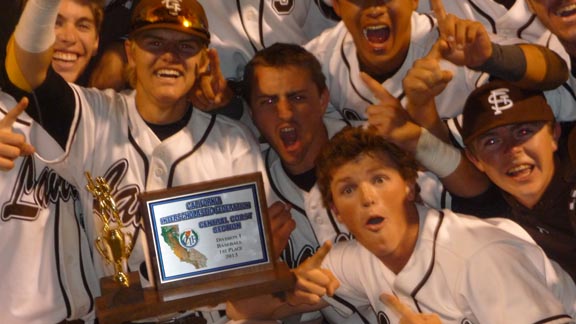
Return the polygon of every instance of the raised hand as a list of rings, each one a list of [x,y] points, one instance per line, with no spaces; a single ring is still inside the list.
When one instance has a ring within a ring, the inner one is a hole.
[[[228,87],[227,82],[222,73],[218,54],[216,50],[211,48],[206,52],[209,60],[209,70],[200,74],[190,94],[190,100],[195,107],[205,111],[208,111],[222,107],[229,103],[233,96],[232,90]]]
[[[24,111],[28,105],[28,99],[23,97],[17,105],[6,114],[4,118],[0,120],[0,170],[6,171],[12,169],[14,166],[14,160],[20,156],[33,154],[35,150],[34,147],[27,143],[25,136],[14,132],[12,127],[14,123]]]
[[[332,243],[327,240],[322,246],[314,255],[302,263],[293,271],[297,278],[297,282],[293,293],[288,295],[288,302],[292,305],[299,305],[304,304],[313,305],[322,302],[326,305],[329,305],[321,300],[324,295],[332,296],[339,286],[339,282],[329,270],[320,268],[324,259],[332,247]]]
[[[447,14],[443,5],[442,0],[430,0],[430,6],[437,19],[440,36],[438,41],[442,55],[445,59],[459,66],[467,66],[473,68],[482,65],[491,55],[493,50],[491,41],[487,31],[480,22],[461,19],[451,14]]]
[[[376,130],[379,135],[408,151],[414,152],[420,133],[420,127],[413,122],[408,113],[401,105],[398,99],[393,96],[379,83],[368,75],[362,72],[360,77],[367,87],[379,101],[378,103],[367,107],[366,112],[368,119],[368,125]]]
[[[400,315],[400,320],[399,324],[440,324],[442,323],[438,315],[434,314],[423,314],[417,313],[413,311],[406,305],[401,302],[396,296],[387,294],[382,294],[380,297],[381,302],[386,304]]]

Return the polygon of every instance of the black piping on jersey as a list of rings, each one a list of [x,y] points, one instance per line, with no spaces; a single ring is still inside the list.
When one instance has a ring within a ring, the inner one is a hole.
[[[450,129],[447,123],[451,120],[453,121],[453,124],[458,132],[459,135],[464,133],[463,132],[462,126],[460,123],[458,117],[454,117],[443,121],[445,125],[448,129]],[[450,130],[448,133],[450,143],[458,148],[464,149],[463,148],[458,141],[455,136]]]
[[[431,275],[434,268],[436,251],[436,246],[437,238],[438,234],[443,222],[444,217],[444,213],[441,211],[437,211],[439,214],[439,219],[434,232],[433,240],[432,257],[426,273],[421,280],[414,290],[410,294],[419,312],[422,313],[420,306],[416,298],[417,293],[421,290]]]
[[[496,24],[493,18],[488,14],[479,8],[473,1],[469,0],[468,1],[473,8],[474,9],[478,12],[478,14],[484,17],[490,24],[492,29],[492,33],[494,34],[498,33],[497,32]]]
[[[136,151],[140,156],[144,165],[144,174],[148,176],[150,167],[149,162],[144,152],[137,143],[132,134],[131,131],[130,127],[128,127],[128,137],[129,141]],[[146,176],[144,180],[144,188],[148,187],[147,186],[147,183],[148,177]]]
[[[21,124],[25,126],[30,127],[31,125],[31,123],[27,121],[23,120],[19,118],[17,118],[15,122],[16,123]],[[5,115],[9,112],[8,111],[4,109],[0,106],[0,112],[4,115]]]
[[[269,161],[269,157],[272,150],[270,147],[266,151],[265,163],[265,167],[270,184],[272,189],[279,198],[291,205],[292,209],[294,209],[300,213],[308,219],[306,211],[301,207],[297,205],[284,196],[277,187],[273,180],[273,178],[270,172],[271,167]],[[342,234],[330,210],[326,208],[327,215],[334,230],[338,237]],[[315,232],[312,231],[317,242],[319,242]]]
[[[59,230],[60,228],[61,215],[60,210],[60,200],[54,204],[55,208],[54,214],[55,218],[55,231],[54,236],[55,238],[54,242],[55,248],[55,259],[57,266],[57,271],[59,284],[63,299],[67,309],[66,316],[68,319],[71,315],[72,311],[69,297],[64,286],[60,269],[60,253],[61,249],[59,240],[58,239],[61,235]],[[83,285],[86,292],[90,301],[90,305],[88,311],[85,313],[87,314],[93,311],[94,307],[94,298],[87,282],[84,269],[84,263],[83,256],[81,252],[82,247],[80,242],[80,248],[78,253],[80,261],[80,273],[81,271]],[[80,227],[76,218],[76,226],[77,230],[76,232],[78,240],[81,238]]]
[[[555,322],[556,320],[565,318],[568,319],[572,319],[569,315],[565,314],[561,314],[563,315],[558,315],[546,318],[538,321],[533,324],[542,324],[552,322],[554,321]],[[569,322],[565,322],[568,323],[572,323],[571,321]]]
[[[534,14],[532,14],[528,21],[522,26],[517,30],[517,32],[516,36],[521,39],[522,39],[522,33],[535,21],[536,17],[536,15]]]
[[[167,183],[167,188],[171,188],[173,184],[173,180],[176,168],[180,162],[187,158],[191,155],[205,142],[213,127],[216,121],[217,114],[213,114],[211,118],[210,122],[201,138],[194,146],[191,151],[183,155],[179,158],[175,160],[171,167]]]
[[[255,53],[258,52],[258,48],[254,43],[245,25],[242,9],[241,0],[236,0],[237,9],[240,19],[242,27],[250,44],[253,49]],[[258,27],[259,31],[260,44],[262,48],[265,48],[263,40],[264,39],[263,34],[263,30],[262,26],[264,11],[264,1],[260,0],[259,9],[259,23]]]
[[[269,159],[272,148],[267,148],[265,156],[265,167],[268,179],[271,187],[274,192],[280,199],[289,204],[290,204],[291,208],[302,214],[306,219],[309,219],[304,209],[288,199],[283,195],[277,187],[272,176],[270,172],[270,168],[271,168]],[[316,242],[319,242],[315,232],[312,231],[314,235]]]
[[[576,101],[576,95],[574,91],[570,85],[566,82],[562,84],[562,88],[563,86],[569,93],[574,101]]]
[[[360,98],[369,104],[373,104],[372,102],[361,94],[360,93],[356,87],[352,79],[352,76],[350,64],[344,52],[344,43],[346,39],[346,37],[345,36],[342,40],[341,46],[340,47],[340,51],[341,57],[348,70],[349,80],[349,82],[354,90]]]
[[[346,300],[339,296],[335,294],[331,297],[336,300],[351,310],[358,315],[358,316],[362,321],[365,324],[371,323],[355,308],[357,307],[354,306]]]

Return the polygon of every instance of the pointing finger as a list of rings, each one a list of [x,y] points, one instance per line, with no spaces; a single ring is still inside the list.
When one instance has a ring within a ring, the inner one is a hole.
[[[396,100],[396,98],[389,93],[383,86],[367,74],[363,72],[360,73],[360,78],[377,99],[381,102],[386,102],[392,100]]]
[[[430,6],[436,17],[439,23],[443,21],[444,20],[446,16],[446,12],[442,2],[442,0],[430,0]]]
[[[380,296],[380,300],[384,303],[386,304],[396,311],[400,316],[400,317],[404,317],[408,319],[412,318],[415,314],[410,308],[399,300],[396,296],[389,294],[384,293]]]
[[[307,269],[320,268],[324,259],[331,249],[332,247],[332,242],[330,241],[326,241],[317,251],[314,255],[307,259],[301,266]]]
[[[1,121],[0,119],[0,130],[3,129],[10,129],[14,123],[23,112],[24,112],[28,105],[28,99],[24,96],[17,104],[14,108],[9,111]]]

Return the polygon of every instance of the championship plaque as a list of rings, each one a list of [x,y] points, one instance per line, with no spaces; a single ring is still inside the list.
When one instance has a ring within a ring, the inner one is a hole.
[[[165,296],[164,300],[197,293],[202,294],[201,289],[217,290],[227,294],[243,285],[237,279],[246,279],[249,287],[249,277],[261,277],[263,273],[276,271],[276,263],[273,259],[273,249],[267,213],[267,205],[260,172],[234,177],[142,194],[141,199],[142,213],[145,219],[151,265],[156,287]],[[256,295],[258,291],[248,293]]]

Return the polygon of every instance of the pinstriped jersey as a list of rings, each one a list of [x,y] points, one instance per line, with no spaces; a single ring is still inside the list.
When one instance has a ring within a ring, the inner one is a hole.
[[[304,46],[311,52],[316,55],[323,67],[323,71],[327,78],[328,87],[331,91],[330,106],[327,113],[331,115],[340,115],[349,120],[366,120],[365,110],[367,106],[377,101],[369,89],[364,86],[359,76],[360,70],[353,39],[342,22],[333,28],[326,31]],[[411,25],[411,41],[407,56],[402,65],[396,73],[381,84],[385,88],[405,105],[406,100],[402,85],[402,81],[412,66],[414,61],[423,57],[428,53],[438,36],[435,20],[429,16],[414,12],[412,16]],[[466,98],[469,93],[489,80],[489,75],[463,67],[459,67],[446,61],[441,61],[441,68],[452,72],[453,78],[442,93],[436,97],[436,105],[440,118],[445,119],[456,117],[460,115]],[[557,118],[564,121],[576,119],[576,109],[573,109],[576,99],[573,92],[565,86],[545,92],[548,101],[554,111]],[[491,35],[492,41],[501,44],[510,44],[524,42],[520,39]]]
[[[571,318],[575,313],[576,288],[569,276],[554,263],[548,260],[543,252],[518,225],[508,220],[494,219],[491,224],[474,217],[456,214],[448,210],[435,210],[419,206],[420,224],[417,242],[410,258],[402,270],[396,274],[391,271],[377,258],[357,242],[353,241],[338,244],[330,252],[324,261],[324,266],[332,271],[341,284],[336,292],[359,303],[363,301],[372,305],[377,312],[380,323],[398,323],[397,314],[378,300],[382,293],[394,294],[414,311],[438,314],[443,323],[464,324],[490,323],[495,324],[522,323],[572,323]]]
[[[211,36],[211,46],[217,49],[220,57],[222,70],[226,78],[238,79],[242,77],[244,67],[256,52],[277,42],[304,44],[325,29],[334,25],[334,20],[330,19],[331,9],[321,0],[227,0],[223,1],[205,0],[199,0],[205,10],[208,19]]]
[[[15,159],[15,167],[11,170],[0,173],[0,228],[2,259],[0,263],[0,292],[0,323],[56,323],[66,319],[82,318],[87,321],[93,320],[94,316],[93,298],[98,292],[98,283],[94,272],[88,244],[80,215],[79,191],[33,155]],[[13,126],[15,132],[23,134],[29,138],[32,120],[23,113]],[[6,112],[16,104],[12,98],[0,91],[0,119],[4,117]],[[39,146],[54,150],[56,144],[44,137]]]
[[[316,184],[307,192],[293,182],[282,166],[280,158],[274,150],[270,148],[264,152],[265,164],[272,189],[279,198],[292,206],[291,213],[293,218],[296,223],[296,227],[290,237],[287,248],[283,251],[282,258],[291,268],[295,268],[306,259],[315,253],[322,243],[328,240],[334,242],[346,241],[354,239],[352,235],[345,226],[338,221],[329,209],[323,206],[321,194]],[[450,203],[450,196],[444,189],[438,178],[429,172],[419,172],[418,183],[421,190],[420,194],[425,202],[431,206],[440,207]],[[348,318],[344,318],[338,314],[330,307],[322,311],[325,318],[331,323],[360,323],[363,319],[373,323],[376,319],[374,312],[362,304],[358,305],[351,301],[347,301],[350,308],[361,315],[356,314]],[[350,123],[338,119],[324,118],[324,124],[330,138]],[[361,123],[353,123],[357,126]]]
[[[39,155],[66,179],[77,187],[83,206],[83,213],[89,241],[93,242],[102,230],[102,222],[97,216],[92,195],[86,188],[87,181],[83,172],[89,171],[93,177],[103,177],[108,183],[126,233],[132,234],[135,246],[127,263],[129,272],[141,270],[145,265],[147,250],[143,229],[143,221],[139,211],[138,194],[145,192],[265,170],[258,145],[252,135],[244,126],[223,116],[212,116],[192,108],[190,119],[180,131],[161,141],[141,117],[135,105],[135,92],[122,93],[83,88],[72,84],[62,85],[63,80],[55,76],[35,91],[43,113],[48,113],[67,103],[72,103],[75,113],[71,124],[63,128],[69,130],[64,149],[50,150],[37,146]],[[99,254],[93,251],[93,260],[98,277],[113,275],[113,269],[103,261]],[[205,312],[201,314],[211,322],[223,317],[224,312]],[[270,193],[267,177],[263,171],[265,192]],[[35,126],[33,132],[43,133],[41,126]],[[62,89],[57,93],[49,90],[51,81],[53,88]],[[272,203],[271,195],[267,202]]]
[[[545,46],[555,51],[569,62],[568,57],[565,51],[556,36],[551,33],[536,17],[531,11],[525,0],[515,0],[513,5],[509,9],[493,0],[444,0],[443,3],[447,12],[455,15],[461,18],[473,20],[481,22],[489,32],[506,37],[519,38],[527,41]],[[420,1],[418,11],[425,13],[430,12],[429,1]]]
[[[323,66],[323,71],[327,78],[327,84],[331,94],[330,102],[332,111],[327,112],[331,114],[339,112],[348,120],[366,120],[365,110],[367,106],[377,102],[376,98],[364,85],[360,78],[360,69],[354,42],[344,23],[340,22],[337,26],[326,31],[305,45],[307,49],[317,57]],[[405,60],[396,73],[381,84],[394,96],[405,103],[405,97],[402,85],[402,81],[412,66],[414,61],[426,56],[438,37],[435,21],[429,16],[413,12],[411,19],[411,37],[410,46]],[[441,118],[453,117],[459,114],[466,98],[461,94],[471,92],[480,78],[481,73],[443,61],[443,68],[453,72],[454,77],[443,92],[436,99],[437,109]]]

